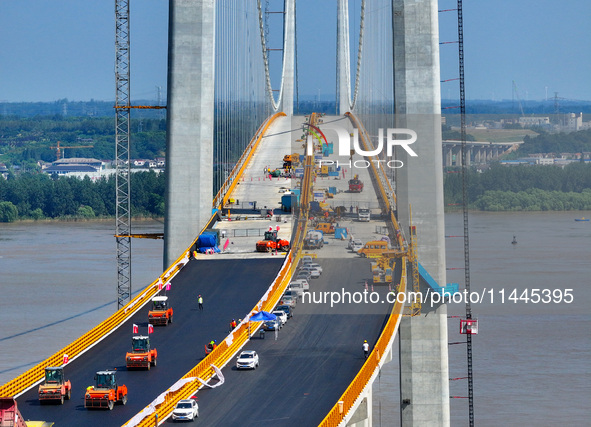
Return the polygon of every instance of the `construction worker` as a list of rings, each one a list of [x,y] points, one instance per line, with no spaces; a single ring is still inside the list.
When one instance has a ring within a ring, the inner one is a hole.
[[[200,311],[203,311],[203,299],[201,295],[199,295],[198,298],[198,307]]]
[[[364,340],[363,346],[364,356],[366,358],[368,357],[369,351],[369,343],[368,345],[367,340]]]

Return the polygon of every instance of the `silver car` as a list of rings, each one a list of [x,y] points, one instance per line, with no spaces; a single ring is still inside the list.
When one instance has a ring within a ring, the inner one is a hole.
[[[302,267],[307,267],[316,268],[321,274],[323,271],[323,270],[320,264],[312,262],[304,262],[302,265]]]
[[[316,278],[320,277],[321,273],[317,268],[306,266],[308,267],[304,267],[299,271],[302,272],[309,272],[311,277],[312,278]]]
[[[280,304],[282,304],[290,306],[292,309],[295,308],[296,304],[297,304],[297,300],[296,298],[292,296],[284,295],[281,299]]]

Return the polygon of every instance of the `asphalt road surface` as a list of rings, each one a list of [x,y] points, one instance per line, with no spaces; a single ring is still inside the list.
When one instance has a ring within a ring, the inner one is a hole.
[[[127,371],[125,364],[125,353],[131,348],[132,324],[138,324],[140,334],[147,335],[147,323],[148,304],[118,329],[82,356],[65,367],[65,377],[72,381],[72,399],[61,405],[39,404],[36,387],[21,396],[17,400],[19,408],[25,420],[53,421],[57,427],[79,426],[98,427],[121,426],[196,365],[204,356],[204,344],[215,338],[219,343],[227,334],[231,318],[243,318],[257,303],[279,271],[284,258],[274,257],[270,259],[190,261],[172,281],[172,286],[167,295],[174,312],[174,322],[166,326],[156,326],[151,338],[151,346],[158,350],[158,364],[149,371]],[[118,368],[117,381],[128,386],[128,402],[126,406],[116,405],[113,411],[84,409],[84,394],[86,387],[94,383],[94,374],[99,370]],[[197,298],[199,293],[204,297],[204,309],[201,313],[198,309]]]
[[[364,362],[362,343],[366,338],[372,346],[376,341],[391,309],[391,305],[386,302],[374,304],[335,304],[331,309],[330,304],[320,304],[299,302],[293,316],[279,332],[276,341],[273,332],[267,332],[264,339],[255,337],[246,345],[245,349],[258,351],[261,365],[255,370],[235,370],[235,358],[223,370],[225,383],[218,388],[201,390],[197,393],[200,416],[195,425],[218,426],[317,426],[337,401],[358,372]],[[358,259],[330,259],[318,260],[324,270],[320,278],[311,280],[310,291],[318,293],[333,291],[363,292],[366,281],[370,276],[368,260]],[[383,301],[388,291],[387,287],[376,285],[375,290]],[[166,423],[174,422],[169,418]]]

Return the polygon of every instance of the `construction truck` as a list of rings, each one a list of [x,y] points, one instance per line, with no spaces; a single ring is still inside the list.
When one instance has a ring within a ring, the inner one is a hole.
[[[371,268],[373,280],[373,284],[383,284],[392,283],[394,279],[395,258],[391,258],[387,256],[382,256],[375,261],[371,263]]]
[[[128,369],[135,368],[143,368],[150,370],[151,366],[157,366],[157,350],[150,348],[149,336],[132,336],[132,351],[126,353],[126,366]]]
[[[148,322],[153,325],[166,325],[173,322],[173,309],[168,304],[168,296],[157,296],[152,299],[152,308],[148,314]]]
[[[318,249],[322,248],[324,243],[323,238],[323,232],[318,230],[310,230],[304,239],[303,244],[305,249]]]
[[[264,240],[258,241],[256,244],[256,251],[259,252],[285,251],[289,251],[290,244],[288,240],[282,239],[279,238],[276,230],[272,230],[264,232]]]
[[[97,372],[95,376],[95,385],[87,388],[85,395],[85,408],[105,408],[112,410],[116,402],[125,405],[127,402],[127,387],[124,385],[118,385],[116,379],[116,370],[107,370]]]
[[[18,409],[16,400],[12,397],[0,397],[0,427],[26,427],[25,421]]]
[[[357,174],[355,174],[353,179],[349,180],[348,185],[349,183],[349,192],[352,193],[358,193],[362,192],[363,188],[363,183],[359,178]]]
[[[371,213],[369,208],[365,207],[360,207],[358,210],[358,221],[363,222],[369,222],[371,218]]]
[[[335,228],[334,224],[330,223],[320,223],[316,225],[315,229],[316,231],[320,231],[325,234],[334,234],[335,232]]]
[[[38,392],[40,403],[51,401],[63,404],[65,399],[69,400],[71,397],[71,384],[70,380],[65,380],[64,377],[63,367],[45,367],[45,375],[44,382],[39,385]]]
[[[284,155],[283,162],[283,168],[288,169],[292,168],[297,165],[299,164],[299,154],[297,153],[294,153],[290,154]]]

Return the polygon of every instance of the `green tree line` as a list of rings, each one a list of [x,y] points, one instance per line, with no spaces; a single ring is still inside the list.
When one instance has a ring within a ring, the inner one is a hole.
[[[89,218],[114,216],[116,207],[115,190],[115,175],[94,182],[87,177],[83,179],[72,177],[54,177],[41,173],[25,173],[17,176],[11,174],[7,180],[0,179],[0,222],[9,222],[19,219],[34,219],[80,217]],[[136,216],[164,216],[165,175],[151,172],[137,172],[130,175],[131,183],[131,215]]]
[[[61,156],[72,157],[88,157],[100,159],[113,159],[115,155],[115,122],[113,117],[67,117],[40,116],[31,118],[3,117],[0,121],[0,160],[9,166],[16,165],[20,166],[29,165],[29,169],[34,169],[33,165],[40,160],[47,162],[55,161],[57,157],[57,141],[64,148]],[[136,119],[131,121],[132,135],[130,153],[131,158],[153,159],[157,157],[164,157],[166,141],[166,119]],[[81,148],[67,148],[68,146],[89,147]]]
[[[520,145],[517,154],[520,156],[525,156],[529,154],[540,153],[579,153],[591,151],[591,130],[582,130],[577,132],[565,133],[542,133],[534,137],[524,136],[524,143]]]
[[[467,173],[467,203],[470,208],[489,211],[516,210],[591,210],[591,164],[575,163],[562,168],[554,166],[503,166],[495,164],[488,170],[480,173],[470,169]],[[462,203],[462,177],[460,173],[447,173],[444,182],[444,189],[445,201],[447,205],[458,205]]]

